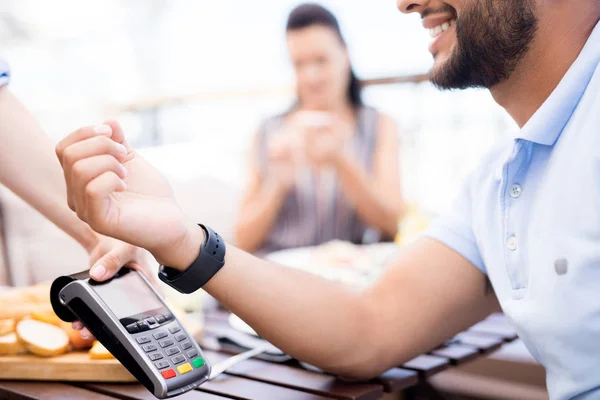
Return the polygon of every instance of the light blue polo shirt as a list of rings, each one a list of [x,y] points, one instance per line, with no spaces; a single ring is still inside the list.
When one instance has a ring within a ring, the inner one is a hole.
[[[504,311],[535,358],[546,368],[548,389],[552,399],[600,399],[600,24],[598,24],[578,58],[548,99],[508,145],[494,149],[471,176],[449,214],[435,223],[426,235],[443,243],[461,254],[489,277]]]
[[[8,84],[10,77],[10,73],[9,68],[7,63],[0,58],[0,87],[1,87]]]

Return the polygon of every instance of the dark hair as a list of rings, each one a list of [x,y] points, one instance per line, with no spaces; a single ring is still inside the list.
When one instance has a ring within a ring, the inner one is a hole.
[[[320,5],[315,3],[306,3],[298,6],[292,10],[288,18],[286,26],[286,32],[299,30],[316,25],[324,26],[330,28],[336,33],[343,44],[346,44],[342,34],[340,26],[337,19],[331,11]],[[361,92],[361,86],[359,81],[351,66],[350,71],[350,82],[347,95],[353,106],[358,107],[362,105]]]

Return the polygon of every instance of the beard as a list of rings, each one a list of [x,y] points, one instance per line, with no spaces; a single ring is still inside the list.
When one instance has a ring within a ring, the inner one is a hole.
[[[535,15],[533,0],[472,0],[460,17],[454,8],[447,5],[445,11],[450,11],[456,19],[456,31],[457,43],[448,60],[431,71],[430,80],[437,87],[441,89],[490,88],[507,79],[527,52],[538,28],[538,21]]]

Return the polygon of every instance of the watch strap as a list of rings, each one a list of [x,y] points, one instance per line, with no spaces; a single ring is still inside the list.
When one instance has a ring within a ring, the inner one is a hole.
[[[185,271],[181,272],[173,268],[166,266],[160,266],[158,275],[160,280],[182,293],[186,294],[190,294],[203,287],[225,264],[226,245],[222,238],[214,230],[204,225],[198,224],[203,230],[205,235],[205,239],[198,256],[195,260]]]

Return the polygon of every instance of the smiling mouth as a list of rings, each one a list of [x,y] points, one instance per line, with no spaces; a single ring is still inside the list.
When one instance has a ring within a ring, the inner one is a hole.
[[[445,22],[441,24],[430,29],[429,28],[430,37],[435,38],[452,27],[454,25],[455,25],[456,21],[455,19],[451,19],[451,20]]]

